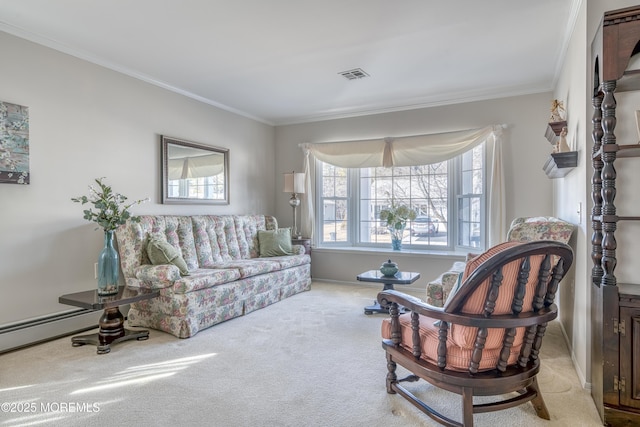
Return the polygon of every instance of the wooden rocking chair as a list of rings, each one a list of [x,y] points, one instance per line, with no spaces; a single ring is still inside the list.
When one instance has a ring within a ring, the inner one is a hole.
[[[467,263],[460,287],[441,308],[431,306],[414,297],[395,291],[384,291],[378,294],[380,305],[390,307],[390,319],[384,319],[382,327],[383,347],[386,352],[388,372],[386,381],[388,394],[399,393],[431,418],[446,426],[473,426],[473,414],[505,409],[531,401],[538,416],[545,419],[551,419],[535,378],[540,369],[539,350],[548,322],[556,318],[558,309],[553,302],[560,281],[573,263],[573,251],[567,244],[551,241],[537,241],[528,243],[508,242],[495,246]],[[421,378],[435,386],[462,395],[462,423],[441,414],[420,400],[400,383],[404,381],[417,381]],[[473,396],[495,396],[499,400],[482,404],[473,404]],[[399,380],[396,373],[398,363],[413,374]],[[398,305],[411,309],[410,313],[399,315]],[[499,396],[516,392],[509,397]]]

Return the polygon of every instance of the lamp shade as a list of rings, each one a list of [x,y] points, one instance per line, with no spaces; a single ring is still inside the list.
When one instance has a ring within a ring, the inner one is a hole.
[[[292,193],[305,193],[304,183],[305,173],[299,173],[293,172],[291,173],[284,173],[284,187],[283,192]]]

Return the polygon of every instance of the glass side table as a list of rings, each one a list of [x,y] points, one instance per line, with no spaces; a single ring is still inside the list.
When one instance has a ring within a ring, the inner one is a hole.
[[[98,354],[110,353],[111,346],[120,342],[134,339],[139,340],[146,340],[149,336],[149,330],[129,330],[124,328],[124,317],[120,311],[119,306],[157,297],[161,293],[157,290],[124,286],[120,286],[117,295],[105,296],[99,296],[96,290],[85,291],[63,295],[59,297],[59,303],[70,305],[92,310],[105,309],[99,320],[99,332],[94,334],[72,337],[72,343],[74,347],[89,344],[96,345]]]
[[[383,283],[383,290],[393,290],[395,285],[408,285],[420,278],[420,273],[414,272],[398,272],[393,276],[385,276],[378,270],[370,270],[361,274],[357,275],[357,280],[365,282]],[[383,313],[388,313],[388,308],[380,306],[376,299],[372,306],[368,306],[364,308],[364,314]],[[404,313],[404,307],[400,307],[400,313]]]

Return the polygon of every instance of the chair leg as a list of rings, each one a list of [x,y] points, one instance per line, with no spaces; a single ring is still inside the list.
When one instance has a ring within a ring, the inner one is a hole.
[[[463,421],[462,425],[465,427],[473,427],[473,392],[472,388],[467,387],[463,387],[461,397],[462,395],[462,405]]]
[[[386,377],[386,381],[387,393],[392,394],[396,394],[396,392],[392,387],[393,383],[397,382],[396,368],[397,366],[395,362],[392,359],[391,355],[388,353],[386,353],[387,362],[387,366],[388,372]]]
[[[546,406],[541,393],[539,387],[537,380],[537,376],[534,376],[532,384],[528,388],[536,393],[536,397],[534,397],[531,401],[538,417],[548,420],[550,420],[550,415],[548,410]]]

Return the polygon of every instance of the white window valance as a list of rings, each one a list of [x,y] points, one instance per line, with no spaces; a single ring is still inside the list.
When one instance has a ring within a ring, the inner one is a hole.
[[[312,191],[314,187],[315,163],[309,159],[314,158],[338,167],[353,168],[404,166],[414,166],[438,163],[455,157],[486,141],[487,161],[486,167],[487,173],[487,243],[489,247],[503,241],[506,231],[505,187],[502,160],[501,135],[505,125],[494,125],[478,129],[442,133],[392,138],[392,137],[364,140],[322,143],[305,143],[299,144],[305,154],[304,161],[306,195],[302,204],[302,233],[307,236],[314,237],[314,213]]]
[[[300,144],[303,149],[317,159],[329,164],[340,167],[351,168],[406,166],[413,166],[437,163],[453,158],[471,149],[484,141],[495,132],[501,132],[503,126],[488,126],[484,128],[452,132],[401,137],[391,137],[363,140],[322,143],[314,143]]]

